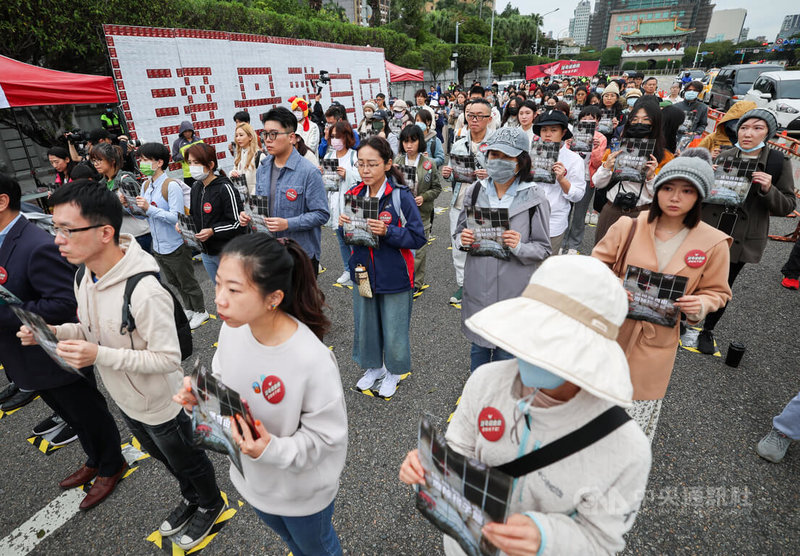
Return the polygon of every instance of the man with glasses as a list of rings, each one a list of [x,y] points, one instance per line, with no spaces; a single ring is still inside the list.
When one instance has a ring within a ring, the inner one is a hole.
[[[94,364],[107,390],[118,406],[129,429],[150,455],[162,462],[179,483],[182,500],[159,527],[162,536],[176,535],[176,544],[184,550],[190,550],[204,539],[225,508],[215,477],[213,466],[204,451],[193,444],[191,419],[171,397],[182,386],[181,351],[174,317],[175,301],[156,276],[159,268],[154,258],[143,250],[130,234],[120,234],[123,207],[115,194],[91,182],[80,180],[56,191],[51,198],[56,243],[62,256],[71,263],[85,265],[76,279],[76,289],[78,324],[63,324],[53,329],[58,340],[57,354],[70,365],[79,368]],[[129,466],[123,461],[121,466],[110,471],[84,466],[76,474],[75,487],[97,476],[80,508],[89,509],[109,496]],[[130,294],[129,310],[136,327],[130,331],[122,321],[123,298]],[[19,331],[24,345],[34,343],[33,336],[24,327]],[[120,439],[117,435],[112,441],[118,446]]]
[[[262,136],[268,153],[257,170],[255,194],[269,197],[269,216],[264,218],[268,229],[275,237],[290,237],[299,243],[311,260],[317,272],[321,253],[321,228],[330,217],[325,189],[320,170],[296,151],[292,140],[297,127],[297,119],[291,111],[283,107],[275,107],[262,116],[264,128]],[[240,225],[249,226],[250,217],[243,211],[240,216]]]
[[[106,475],[113,475],[125,463],[121,454],[119,433],[102,394],[97,390],[92,367],[80,368],[81,375],[67,372],[37,346],[24,347],[17,336],[21,323],[9,306],[0,302],[0,361],[12,383],[0,396],[5,399],[0,409],[10,411],[25,404],[38,394],[55,413],[34,427],[34,434],[46,437],[51,444],[63,445],[78,436],[87,458],[85,466]],[[22,309],[37,314],[48,322],[56,323],[75,322],[77,305],[73,288],[74,267],[61,257],[51,235],[29,222],[20,212],[21,189],[19,183],[9,176],[0,174],[0,285],[20,300]],[[74,474],[60,482],[62,488],[70,488],[85,483]]]
[[[489,128],[492,117],[492,106],[482,98],[477,98],[467,103],[464,114],[468,125],[466,136],[457,140],[449,152],[456,155],[466,155],[471,154],[476,156],[476,179],[484,179],[489,176],[485,169],[484,153],[486,149],[487,142],[493,133]],[[449,212],[453,262],[456,273],[457,289],[450,298],[450,303],[461,304],[464,273],[464,267],[466,260],[466,251],[462,251],[454,236],[460,212],[463,208],[463,201],[466,188],[462,183],[453,181],[453,193]],[[447,179],[453,178],[453,171],[451,166],[442,166],[442,178]]]

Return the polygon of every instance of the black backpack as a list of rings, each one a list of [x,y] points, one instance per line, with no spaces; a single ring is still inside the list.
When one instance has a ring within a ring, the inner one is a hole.
[[[188,320],[183,310],[181,303],[170,289],[163,286],[159,279],[159,283],[169,293],[173,301],[174,307],[173,316],[179,342],[181,355],[181,360],[185,360],[193,354],[193,346],[191,330]],[[147,276],[154,276],[158,280],[159,276],[157,272],[150,271],[134,274],[127,279],[124,293],[120,334],[131,334],[136,328],[136,324],[130,309],[131,296],[136,286],[140,280]],[[76,284],[80,285],[85,273],[85,266],[81,265],[76,273]]]

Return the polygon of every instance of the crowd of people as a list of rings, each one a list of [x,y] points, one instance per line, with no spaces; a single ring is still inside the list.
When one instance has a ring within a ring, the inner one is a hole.
[[[547,477],[530,471],[517,480],[507,523],[486,524],[482,535],[506,554],[619,552],[641,506],[651,464],[650,446],[680,344],[708,355],[717,351],[714,329],[735,296],[732,287],[746,263],[758,264],[766,247],[770,216],[786,216],[795,209],[795,186],[789,159],[768,143],[778,130],[775,115],[744,100],[735,103],[710,134],[701,82],[678,83],[659,95],[657,79],[634,73],[617,78],[546,78],[503,88],[481,86],[419,89],[409,101],[380,94],[364,103],[351,123],[344,105],[297,97],[260,115],[261,126],[252,125],[249,112],[236,112],[229,172],[220,168],[217,150],[186,120],[170,149],[158,141],[136,146],[101,129],[90,134],[85,158],[72,141],[47,151],[56,179],[46,204],[55,238],[25,219],[17,180],[0,174],[0,286],[48,324],[57,342],[49,356],[40,346],[42,335],[22,324],[8,304],[0,305],[0,358],[10,383],[0,394],[1,410],[19,409],[39,394],[54,413],[33,430],[57,445],[79,439],[86,463],[59,483],[65,490],[93,482],[80,508],[87,511],[108,497],[129,467],[120,453],[120,431],[95,380],[96,371],[131,432],[177,481],[182,498],[158,528],[186,551],[201,543],[225,508],[210,459],[192,441],[197,400],[181,367],[186,333],[208,320],[210,308],[192,262],[198,255],[215,291],[214,306],[222,325],[211,368],[218,378],[247,402],[254,422],[237,415],[229,424],[244,464],[230,467],[232,484],[295,555],[343,553],[331,520],[347,452],[348,422],[338,362],[322,338],[342,317],[330,320],[317,279],[323,261],[342,260],[344,271],[335,282],[352,293],[352,360],[364,373],[353,387],[388,401],[414,366],[410,334],[413,299],[424,294],[436,198],[449,191],[449,225],[454,291],[448,301],[461,311],[461,330],[470,344],[470,376],[445,438],[450,449],[493,467],[511,462],[603,419],[617,405],[629,413],[570,458],[563,454],[548,465]],[[800,393],[792,399],[757,446],[758,454],[777,464],[800,433]],[[747,168],[737,199],[719,203],[718,168]],[[414,450],[400,466],[401,481],[425,485],[426,471]],[[800,289],[800,241],[782,270],[784,288]],[[616,503],[566,505],[588,486]],[[481,424],[488,407],[507,423],[499,436],[487,433]],[[324,227],[336,233],[338,254],[322,251]],[[638,311],[642,291],[656,299],[647,315]],[[594,227],[594,246],[582,255],[586,230]],[[445,553],[462,554],[459,544],[445,536]],[[168,174],[171,163],[180,163],[179,174]]]

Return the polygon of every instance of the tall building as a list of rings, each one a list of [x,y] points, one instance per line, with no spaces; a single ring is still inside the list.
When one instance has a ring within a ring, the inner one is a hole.
[[[696,44],[705,40],[714,6],[707,0],[596,0],[594,12],[591,17],[588,43],[598,49],[603,49],[609,46],[626,46],[620,37],[636,29],[639,21],[647,22],[677,18],[677,23],[680,27],[692,30],[685,42],[689,44]]]
[[[800,33],[800,14],[786,15],[777,37],[778,38],[788,39],[794,35]]]
[[[362,0],[332,0],[330,1],[344,9],[348,22],[359,24],[361,21],[361,12]],[[379,0],[378,4],[380,9],[380,14],[373,14],[373,17],[380,17],[380,23],[384,24],[388,23],[389,13],[391,2],[390,0]]]
[[[709,43],[714,42],[727,41],[738,42],[747,14],[747,10],[739,8],[735,9],[717,10],[713,11],[705,42]]]
[[[581,0],[578,4],[574,11],[574,16],[570,21],[570,35],[579,46],[584,46],[588,43],[591,14],[591,4],[590,0]]]
[[[745,41],[748,40],[749,30],[749,28],[745,27],[743,27],[737,42],[740,43]]]

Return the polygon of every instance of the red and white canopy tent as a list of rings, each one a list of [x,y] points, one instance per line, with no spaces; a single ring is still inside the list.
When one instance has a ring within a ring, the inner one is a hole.
[[[11,109],[12,113],[34,181],[39,185],[28,149],[17,122],[15,108],[48,105],[83,104],[118,104],[118,98],[112,77],[63,72],[27,64],[4,56],[0,56],[0,109]]]
[[[47,105],[80,104],[116,104],[118,100],[112,77],[70,73],[53,70],[27,64],[4,56],[0,56],[0,109],[7,108]]]
[[[392,62],[385,61],[387,72],[389,76],[389,81],[392,83],[406,81],[424,81],[424,70],[414,70],[402,67],[391,63]]]

